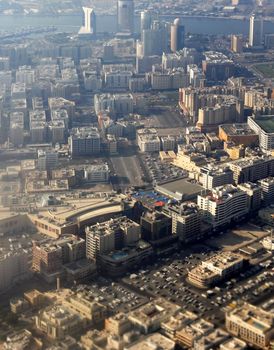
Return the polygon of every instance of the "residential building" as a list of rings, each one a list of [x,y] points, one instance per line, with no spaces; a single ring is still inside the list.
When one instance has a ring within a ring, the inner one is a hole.
[[[136,242],[140,239],[140,225],[127,218],[124,216],[122,217],[114,218],[108,221],[103,222],[95,225],[86,227],[86,252],[87,258],[95,260],[100,254],[106,254],[112,251],[122,249],[123,247]]]
[[[233,178],[235,183],[238,184],[248,182],[255,182],[270,176],[274,176],[274,157],[270,156],[265,156],[261,157],[257,156],[236,160],[228,164],[230,168],[233,172]]]
[[[70,149],[70,152],[72,156],[87,156],[91,155],[98,154],[100,153],[101,143],[100,135],[97,128],[91,127],[84,127],[82,128],[72,129],[72,131],[68,141]]]
[[[108,183],[109,181],[109,168],[107,164],[103,164],[97,165],[91,165],[87,167],[85,167],[84,172],[84,177],[85,181],[93,183]]]
[[[237,186],[240,190],[244,191],[248,195],[249,209],[250,212],[258,211],[259,210],[261,206],[262,194],[262,186],[258,184],[249,182],[245,183],[243,183]]]
[[[170,215],[172,219],[172,233],[178,236],[179,240],[183,243],[187,243],[194,242],[201,238],[201,218],[200,211],[198,207],[195,203],[189,202],[185,202],[180,205],[171,205],[173,204],[168,205],[164,208],[164,212]]]
[[[157,132],[156,129],[149,128],[151,129],[141,129],[137,130],[137,142],[141,152],[159,152],[161,148],[161,142]]]
[[[221,168],[208,165],[209,166],[202,167],[200,170],[199,182],[201,183],[204,188],[208,190],[212,190],[213,188],[233,183],[233,172],[228,168],[230,167],[223,167]]]
[[[262,198],[265,204],[272,204],[274,201],[274,179],[273,177],[269,177],[259,181],[259,184],[262,190]]]
[[[251,129],[258,135],[259,139],[259,146],[264,150],[270,150],[274,149],[274,115],[262,115],[258,116],[249,116],[248,119],[248,124]]]
[[[212,189],[212,190],[203,194],[198,195],[198,206],[200,207],[203,218],[211,224],[215,228],[228,224],[232,221],[240,219],[246,215],[249,211],[248,195],[243,191],[231,185],[227,185]]]

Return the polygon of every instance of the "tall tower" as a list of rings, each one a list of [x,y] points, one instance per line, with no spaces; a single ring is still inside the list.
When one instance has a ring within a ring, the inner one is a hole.
[[[118,0],[117,8],[118,26],[118,32],[130,33],[134,33],[134,1],[132,0]]]
[[[79,34],[96,34],[96,15],[93,9],[91,8],[83,7],[83,17],[82,26],[80,29]]]
[[[170,37],[171,43],[171,51],[174,52],[175,52],[184,48],[185,34],[185,30],[184,26],[180,23],[180,19],[178,18],[176,18],[171,26],[171,39]]]
[[[141,12],[141,24],[140,26],[141,34],[143,30],[149,29],[151,28],[152,20],[152,16],[150,11],[148,10],[146,10]]]
[[[256,17],[254,13],[250,18],[249,38],[249,46],[254,47],[258,47],[262,46],[263,42],[263,19],[261,18]]]

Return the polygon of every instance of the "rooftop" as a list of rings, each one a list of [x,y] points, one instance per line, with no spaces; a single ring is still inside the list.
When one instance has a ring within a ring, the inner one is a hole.
[[[242,124],[223,124],[218,127],[221,129],[227,134],[231,136],[243,136],[252,135],[256,135],[256,133],[250,128],[248,124],[244,123],[240,123]]]
[[[274,133],[274,115],[267,115],[263,116],[257,117],[254,119],[257,124],[267,133]]]
[[[239,323],[244,323],[248,324],[248,328],[249,327],[255,328],[255,331],[264,334],[270,331],[273,329],[274,323],[274,316],[273,314],[253,305],[246,303],[243,304],[243,305],[233,310],[228,314],[230,317],[237,318]]]

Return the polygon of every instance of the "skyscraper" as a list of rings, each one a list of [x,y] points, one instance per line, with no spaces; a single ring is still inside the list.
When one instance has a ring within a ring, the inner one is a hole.
[[[256,17],[254,13],[250,18],[249,38],[249,46],[252,47],[258,47],[262,46],[263,42],[263,19],[261,18]]]
[[[133,33],[134,31],[134,1],[132,0],[118,0],[117,10],[118,24],[118,32],[127,33]]]
[[[159,21],[153,21],[151,28],[152,29],[146,29],[142,31],[143,45],[143,56],[162,55],[164,51],[165,53],[167,50],[167,31],[166,24]]]
[[[83,7],[83,19],[82,26],[79,31],[79,34],[96,34],[96,15],[93,9],[91,8]]]
[[[152,20],[152,16],[150,11],[148,10],[146,10],[141,12],[141,22],[140,26],[141,32],[142,34],[142,31],[146,29],[150,29],[151,28]]]
[[[178,18],[176,18],[171,26],[171,51],[174,52],[175,52],[184,48],[185,33],[185,29],[183,25],[180,23],[180,19]]]

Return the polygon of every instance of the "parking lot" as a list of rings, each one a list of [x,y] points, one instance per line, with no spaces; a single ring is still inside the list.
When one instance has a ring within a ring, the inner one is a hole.
[[[154,297],[160,296],[180,305],[185,309],[194,312],[218,325],[223,321],[225,311],[236,301],[240,298],[254,304],[259,304],[263,301],[272,296],[274,291],[273,273],[274,257],[267,262],[268,266],[266,270],[263,262],[262,265],[250,266],[247,270],[225,282],[221,283],[209,290],[203,290],[196,288],[188,283],[186,279],[188,271],[205,259],[216,253],[208,246],[195,246],[189,250],[179,253],[175,253],[171,258],[163,258],[158,261],[152,266],[126,277],[122,280],[129,286],[133,286],[141,291],[145,291]]]
[[[84,290],[88,292],[99,302],[108,307],[108,309],[114,313],[121,312],[127,313],[128,312],[148,302],[149,298],[144,295],[144,293],[139,293],[135,291],[131,290],[124,286],[115,282],[111,282],[111,281],[101,277],[100,277],[95,280],[97,281],[87,285],[83,285],[77,286],[76,291]]]
[[[187,175],[186,174],[182,169],[180,169],[169,163],[163,163],[160,159],[159,155],[157,154],[144,154],[142,155],[141,155],[143,162],[145,165],[150,178],[154,185],[168,180],[173,180],[181,178]]]
[[[144,172],[142,171],[142,167],[138,158],[137,155],[129,155],[131,156],[115,157],[111,157],[110,159],[113,170],[114,176],[113,175],[114,181],[112,181],[115,188],[128,188],[131,186],[144,186]]]

